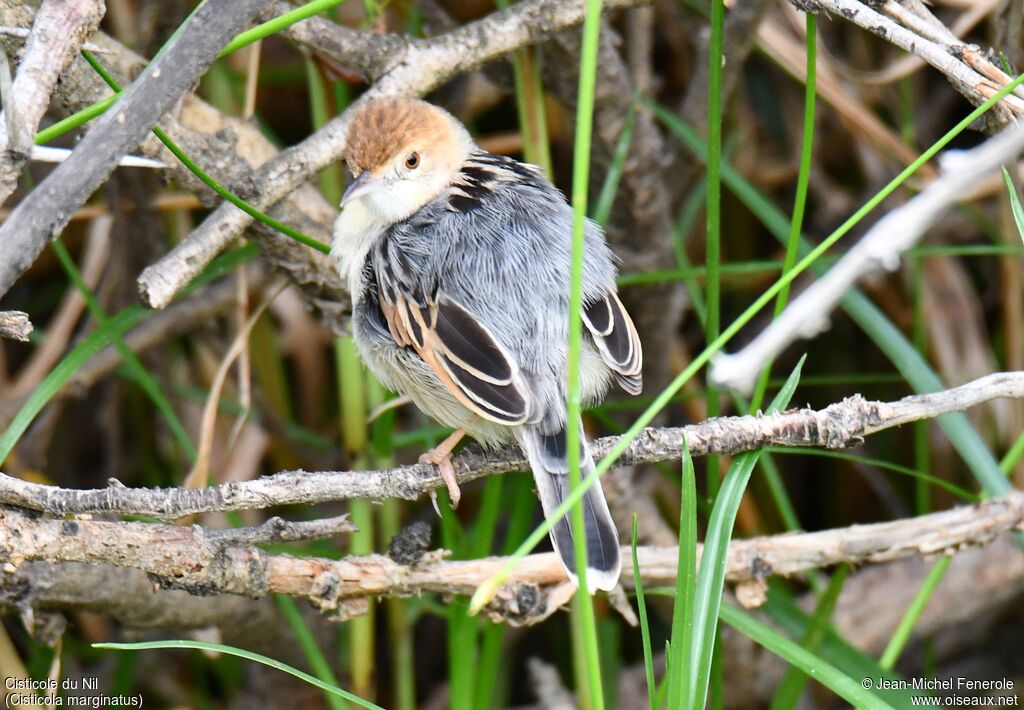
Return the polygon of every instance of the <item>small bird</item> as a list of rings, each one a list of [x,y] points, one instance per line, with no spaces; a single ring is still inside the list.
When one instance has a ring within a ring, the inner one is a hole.
[[[566,422],[567,331],[573,213],[563,194],[534,166],[480,149],[460,122],[444,110],[421,100],[390,98],[370,101],[355,111],[347,135],[347,164],[354,178],[341,199],[341,214],[335,223],[332,253],[353,300],[352,333],[364,360],[382,384],[409,397],[422,410],[456,432],[420,459],[437,465],[456,505],[459,495],[451,458],[452,447],[467,433],[487,448],[516,441],[528,458],[545,515],[549,515],[569,493],[566,428],[580,428],[582,476],[595,468],[579,421]],[[583,278],[581,392],[584,405],[600,402],[613,380],[633,396],[641,391],[642,348],[635,327],[616,294],[616,264],[599,225],[586,221]],[[614,588],[621,570],[619,537],[598,483],[584,497],[588,590]],[[570,523],[565,517],[551,529],[551,540],[569,577],[577,583]]]

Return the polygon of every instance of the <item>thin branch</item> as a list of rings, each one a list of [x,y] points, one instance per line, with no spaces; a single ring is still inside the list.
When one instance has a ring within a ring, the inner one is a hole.
[[[59,163],[68,159],[73,151],[69,149],[45,146],[31,146],[29,158],[33,161],[47,163]],[[134,167],[152,169],[166,170],[169,166],[160,160],[131,155],[125,155],[118,160],[117,167]]]
[[[764,365],[797,339],[815,337],[829,326],[829,315],[849,289],[862,277],[879,270],[895,270],[900,265],[900,255],[913,246],[946,211],[983,177],[997,170],[1004,162],[1013,160],[1024,148],[1024,126],[1014,125],[969,151],[947,151],[943,156],[941,175],[923,191],[905,204],[889,212],[821,278],[813,283],[788,305],[787,309],[738,353],[718,355],[712,365],[712,379],[719,385],[750,392]]]
[[[33,147],[35,134],[41,120],[49,105],[51,95],[61,74],[89,35],[95,31],[104,13],[103,0],[44,0],[36,14],[35,21],[26,43],[23,57],[9,93],[9,99],[4,102],[5,119],[0,122],[0,204],[15,190],[19,174]]]
[[[4,25],[0,25],[0,35],[15,37],[24,40],[30,36],[31,32],[28,28]],[[100,46],[90,41],[86,41],[81,44],[81,49],[100,54],[105,54],[110,51],[105,48]]]
[[[860,444],[865,436],[896,426],[963,410],[1000,397],[1024,398],[1024,372],[994,374],[939,393],[912,396],[890,403],[868,401],[856,395],[818,411],[809,409],[793,410],[782,414],[716,418],[681,428],[647,428],[638,435],[619,460],[620,466],[679,459],[683,435],[692,455],[730,454],[771,446],[805,446],[837,449]],[[172,488],[168,489],[128,488],[116,482],[106,489],[77,490],[39,484],[0,474],[0,502],[56,515],[99,512],[141,514],[167,520],[202,512],[251,509],[298,503],[307,504],[355,498],[414,500],[444,484],[434,465],[416,464],[374,471],[290,471],[263,478],[199,489]],[[519,450],[508,446],[488,456],[472,446],[453,460],[459,482],[467,482],[487,475],[527,469],[527,464]],[[601,457],[619,440],[616,436],[593,441],[594,456]]]
[[[33,329],[33,325],[30,321],[27,313],[19,311],[0,311],[0,337],[11,339],[23,342],[27,342]]]
[[[42,183],[26,196],[0,228],[0,295],[5,294],[21,274],[31,265],[50,239],[59,234],[76,208],[80,206],[116,166],[118,160],[142,141],[156,122],[182,97],[216,57],[219,50],[253,18],[267,0],[210,0],[199,7],[170,47],[152,63],[82,140],[68,159],[58,165]]]
[[[383,555],[373,555],[336,560],[272,555],[251,545],[274,541],[329,536],[353,529],[346,518],[296,523],[273,520],[257,528],[214,531],[144,523],[54,519],[11,508],[0,509],[0,560],[15,566],[27,561],[102,563],[143,570],[164,586],[204,595],[225,593],[258,598],[273,592],[306,599],[325,613],[360,614],[367,597],[400,596],[423,593],[468,594],[506,563],[503,557],[458,562],[445,560],[445,551],[430,552],[408,566]],[[767,576],[790,576],[812,569],[842,563],[860,564],[912,557],[952,554],[969,546],[986,544],[1005,532],[1024,529],[1024,492],[1013,491],[1005,498],[909,519],[813,533],[791,534],[731,541],[725,577],[745,590],[739,597],[757,605],[764,596],[749,590],[763,590]],[[517,623],[532,623],[554,612],[549,599],[563,600],[566,575],[554,552],[525,557],[499,593],[491,612]],[[641,577],[650,585],[673,583],[677,574],[678,549],[673,547],[642,547],[638,549]],[[633,576],[627,551],[623,579],[628,586]]]
[[[527,0],[432,39],[394,38],[379,41],[382,50],[367,71],[379,78],[355,105],[300,143],[282,152],[264,165],[251,178],[260,189],[252,202],[258,209],[268,209],[327,166],[342,159],[345,149],[345,136],[354,107],[371,98],[393,95],[420,96],[435,88],[451,77],[470,70],[519,48],[582,22],[584,4],[579,0]],[[232,243],[253,220],[250,216],[225,202],[170,253],[144,271],[139,278],[140,293],[147,304],[155,308],[162,307],[219,253]],[[607,11],[644,4],[647,0],[609,0],[602,4]]]

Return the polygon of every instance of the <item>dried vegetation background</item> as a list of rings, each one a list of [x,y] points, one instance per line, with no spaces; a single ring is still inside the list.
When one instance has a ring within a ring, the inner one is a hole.
[[[22,74],[26,39],[1,29],[4,129],[0,282],[5,334],[35,326],[27,342],[0,340],[0,425],[5,461],[0,516],[1,675],[98,677],[106,694],[142,693],[147,707],[312,707],[329,702],[317,689],[254,663],[182,652],[99,652],[93,641],[194,637],[254,650],[315,673],[386,707],[509,706],[563,707],[576,689],[560,573],[550,556],[533,555],[481,619],[466,617],[467,595],[497,567],[479,558],[508,554],[540,518],[521,461],[511,452],[488,458],[471,449],[459,459],[463,503],[438,518],[425,493],[440,487],[432,467],[408,465],[447,433],[406,404],[367,420],[389,397],[362,371],[347,336],[347,295],[325,257],[225,203],[147,131],[154,120],[216,182],[289,226],[327,243],[341,187],[346,106],[368,92],[424,95],[458,115],[488,150],[535,159],[547,144],[555,183],[570,192],[582,10],[576,2],[529,0],[500,15],[489,1],[354,0],[202,66],[175,65],[181,85],[140,98],[141,110],[166,102],[124,151],[164,161],[166,168],[96,167],[116,130],[57,181],[52,164],[25,160],[35,134],[111,93],[78,51],[86,39],[96,58],[126,88],[195,8],[181,0],[33,3],[0,0],[0,26],[28,29],[43,10],[69,23],[43,58],[65,53],[71,63]],[[1024,251],[998,161],[1019,186],[1019,138],[980,173],[930,160],[817,262],[827,268],[876,226],[883,246],[852,277],[875,321],[821,299],[779,343],[769,398],[806,353],[793,406],[816,411],[862,394],[840,413],[854,423],[829,439],[825,415],[802,412],[785,421],[732,420],[686,431],[698,459],[700,539],[717,481],[736,452],[771,445],[818,449],[773,451],[754,472],[735,524],[729,556],[727,602],[743,604],[799,642],[832,574],[829,641],[806,641],[825,658],[879,657],[939,558],[956,551],[897,655],[900,675],[1024,680],[1024,556],[1011,533],[1024,519],[1021,497],[918,520],[1024,484],[1021,444],[1024,355]],[[718,297],[708,292],[706,223],[709,23],[706,2],[615,0],[601,25],[590,193],[623,266],[621,292],[640,329],[647,358],[643,398],[611,400],[586,418],[591,437],[618,435],[707,346],[708,315],[726,327],[780,277],[801,159],[807,43],[804,9],[817,13],[817,101],[803,235],[817,244],[1024,65],[1024,11],[1019,0],[801,0],[733,0],[726,11],[723,76],[723,179]],[[635,513],[644,579],[652,588],[673,586],[679,514],[680,427],[747,411],[744,397],[708,385],[702,371],[680,390],[604,484],[626,540]],[[641,636],[634,624],[631,569],[625,571],[627,595],[596,603],[606,690],[613,707],[647,707]],[[778,706],[786,662],[723,624],[715,697],[729,707]],[[929,220],[893,230],[882,218],[963,169],[966,179]],[[1024,99],[1012,94],[950,144],[958,150],[980,145],[1024,113]],[[924,362],[948,388],[1003,371],[977,388],[899,410],[874,406],[925,390]],[[224,14],[225,37],[294,8],[251,2]],[[671,600],[647,597],[658,676],[671,623]],[[837,697],[813,682],[795,691],[801,707],[839,707]],[[765,308],[725,348],[739,352],[773,321]],[[933,417],[969,408],[958,442]],[[922,361],[901,356],[878,323],[901,335]],[[64,133],[48,144],[73,148],[94,122]],[[763,358],[733,373],[732,385],[759,373]],[[137,495],[120,487],[192,489]],[[921,239],[884,249],[919,226]],[[1008,479],[985,477],[1001,457]],[[89,498],[43,486],[99,490]],[[795,528],[824,536],[770,537]],[[861,531],[849,526],[889,521],[894,526]],[[821,274],[796,279],[796,295]]]

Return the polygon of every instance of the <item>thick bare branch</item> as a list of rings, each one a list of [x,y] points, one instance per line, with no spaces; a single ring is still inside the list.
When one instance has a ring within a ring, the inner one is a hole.
[[[76,208],[81,205],[114,168],[120,158],[139,144],[157,121],[181,98],[215,58],[220,49],[255,16],[266,0],[211,0],[202,5],[190,19],[171,47],[150,64],[110,111],[105,114],[79,144],[68,159],[63,162],[13,210],[9,218],[0,228],[0,295],[6,293],[20,275],[31,265],[50,239],[59,234]]]
[[[998,169],[1004,162],[1013,160],[1024,148],[1024,126],[1013,125],[970,151],[944,153],[942,175],[921,193],[902,206],[889,212],[821,278],[812,284],[790,303],[785,311],[738,353],[718,356],[712,364],[712,378],[716,383],[746,392],[751,390],[762,367],[796,339],[814,337],[828,327],[829,315],[849,289],[861,278],[878,270],[894,270],[899,267],[901,254],[916,244],[930,227],[959,199],[982,178]]]
[[[225,593],[258,598],[273,592],[307,599],[323,612],[360,613],[367,597],[400,596],[422,593],[469,594],[507,561],[499,557],[468,561],[446,561],[444,551],[430,552],[409,566],[379,554],[335,560],[271,555],[247,544],[334,534],[352,529],[345,517],[303,524],[273,520],[256,529],[216,531],[141,523],[43,518],[14,508],[0,509],[0,560],[15,567],[26,561],[77,562],[141,569],[165,586],[204,595]],[[821,532],[737,540],[730,544],[725,578],[740,585],[740,598],[755,605],[762,601],[765,578],[775,575],[791,576],[807,570],[843,562],[855,564],[954,553],[966,547],[986,544],[1005,532],[1024,528],[1024,492],[1013,492],[1005,498],[909,519]],[[564,599],[566,577],[555,553],[530,554],[517,567],[490,611],[510,620],[528,623],[547,617]],[[678,550],[673,547],[642,547],[637,550],[641,576],[647,584],[673,583],[677,573]],[[624,584],[632,579],[628,550],[624,550]]]
[[[36,14],[35,21],[27,40],[23,56],[9,93],[4,102],[4,115],[0,125],[0,204],[16,189],[18,176],[34,144],[34,137],[40,121],[50,103],[50,98],[58,79],[84,41],[97,27],[104,13],[103,0],[44,0]]]
[[[583,3],[579,0],[526,0],[445,34],[432,39],[394,38],[381,41],[380,64],[366,70],[380,77],[359,101],[390,95],[423,95],[453,76],[467,71],[561,30],[580,24],[583,18]],[[235,240],[252,221],[251,217],[226,202],[220,206],[190,235],[169,254],[144,271],[139,280],[140,293],[147,304],[156,308],[162,307],[219,253]],[[261,189],[253,201],[258,208],[265,209],[275,204],[327,166],[342,159],[345,148],[345,135],[352,112],[351,108],[300,143],[282,152],[259,169],[252,179]],[[610,0],[602,4],[607,11],[642,4],[647,0]]]
[[[220,530],[211,530],[196,526],[186,527],[158,524],[36,518],[16,509],[0,510],[0,554],[4,561],[16,566],[25,560],[80,562],[95,562],[142,569],[165,580],[169,586],[181,587],[197,593],[223,592],[252,596],[261,596],[258,589],[250,584],[254,571],[247,569],[250,562],[259,561],[264,554],[252,545],[308,539],[324,538],[355,531],[355,527],[346,516],[313,521],[293,522],[272,518],[258,527]]]
[[[1024,372],[994,374],[940,393],[912,396],[890,403],[867,401],[857,394],[820,411],[805,409],[772,415],[713,418],[702,423],[679,428],[651,428],[641,431],[617,461],[623,465],[679,459],[684,436],[691,455],[731,454],[769,446],[805,446],[837,449],[859,444],[865,436],[896,426],[962,410],[999,397],[1024,398]],[[76,490],[38,484],[0,474],[0,502],[53,514],[106,512],[143,514],[167,520],[202,512],[267,508],[275,505],[324,502],[355,498],[385,499],[390,498],[415,499],[443,485],[436,467],[425,463],[374,471],[290,471],[254,480],[199,489],[176,488],[170,489],[127,488],[116,482],[106,489]],[[465,482],[492,474],[526,469],[527,465],[520,451],[509,446],[487,456],[473,446],[453,459],[458,481]],[[617,436],[594,441],[594,455],[603,457],[618,441]]]

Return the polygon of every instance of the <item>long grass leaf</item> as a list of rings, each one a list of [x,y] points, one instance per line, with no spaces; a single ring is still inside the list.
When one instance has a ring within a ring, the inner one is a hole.
[[[632,521],[631,544],[631,550],[633,566],[634,585],[636,592],[638,613],[641,630],[647,691],[650,710],[655,710],[654,700],[656,691],[656,684],[654,678],[653,658],[648,617],[641,572],[638,559],[637,546],[637,534],[638,520],[635,513]]]
[[[926,578],[896,628],[880,659],[879,664],[884,670],[892,670],[902,651],[905,647],[922,612],[944,576],[951,562],[952,557],[943,557],[933,565]]]
[[[572,206],[573,210],[572,257],[567,317],[568,325],[566,434],[570,487],[581,493],[580,449],[581,382],[583,264],[589,172],[601,7],[601,0],[586,0],[579,74],[576,129],[573,160]],[[584,670],[584,677],[577,677],[577,685],[582,705],[600,710],[604,704],[595,615],[586,577],[587,555],[582,500],[572,506],[570,519],[573,533],[574,554],[580,589],[573,599],[574,652],[578,658],[577,666]]]
[[[734,606],[727,604],[722,606],[720,613],[723,621],[761,645],[813,677],[855,707],[882,710],[893,707],[862,685],[862,681],[856,681],[819,657]]]
[[[118,650],[188,649],[217,652],[254,661],[287,673],[327,692],[370,710],[384,710],[379,705],[363,699],[336,686],[323,681],[316,677],[269,657],[246,650],[216,643],[187,640],[164,640],[156,641],[129,643],[95,643],[92,648]]]
[[[289,625],[302,651],[318,679],[331,686],[337,688],[339,684],[336,677],[327,660],[324,656],[311,631],[293,599],[277,593],[274,597],[275,603]],[[342,710],[349,706],[336,694],[325,689],[325,701],[335,710]]]
[[[826,588],[819,598],[817,607],[801,639],[800,645],[808,651],[814,653],[821,644],[830,627],[831,619],[840,593],[851,569],[849,565],[844,564],[832,575]],[[789,710],[796,707],[809,678],[801,669],[791,666],[786,672],[779,684],[769,710]]]
[[[695,592],[692,634],[693,650],[688,662],[689,686],[694,690],[688,707],[704,708],[711,673],[712,657],[722,596],[729,543],[736,514],[752,470],[760,454],[760,450],[737,455],[726,476],[712,510],[707,528]],[[796,388],[805,357],[804,355],[794,369],[787,381],[769,407],[768,412],[780,411],[787,406]]]
[[[697,507],[696,477],[692,459],[684,437],[682,451],[680,495],[679,547],[670,649],[666,659],[666,672],[668,679],[668,699],[669,707],[691,708],[696,691],[686,670],[690,665],[695,645],[694,633],[695,603],[697,580],[697,559],[696,555],[697,535],[696,527]]]

